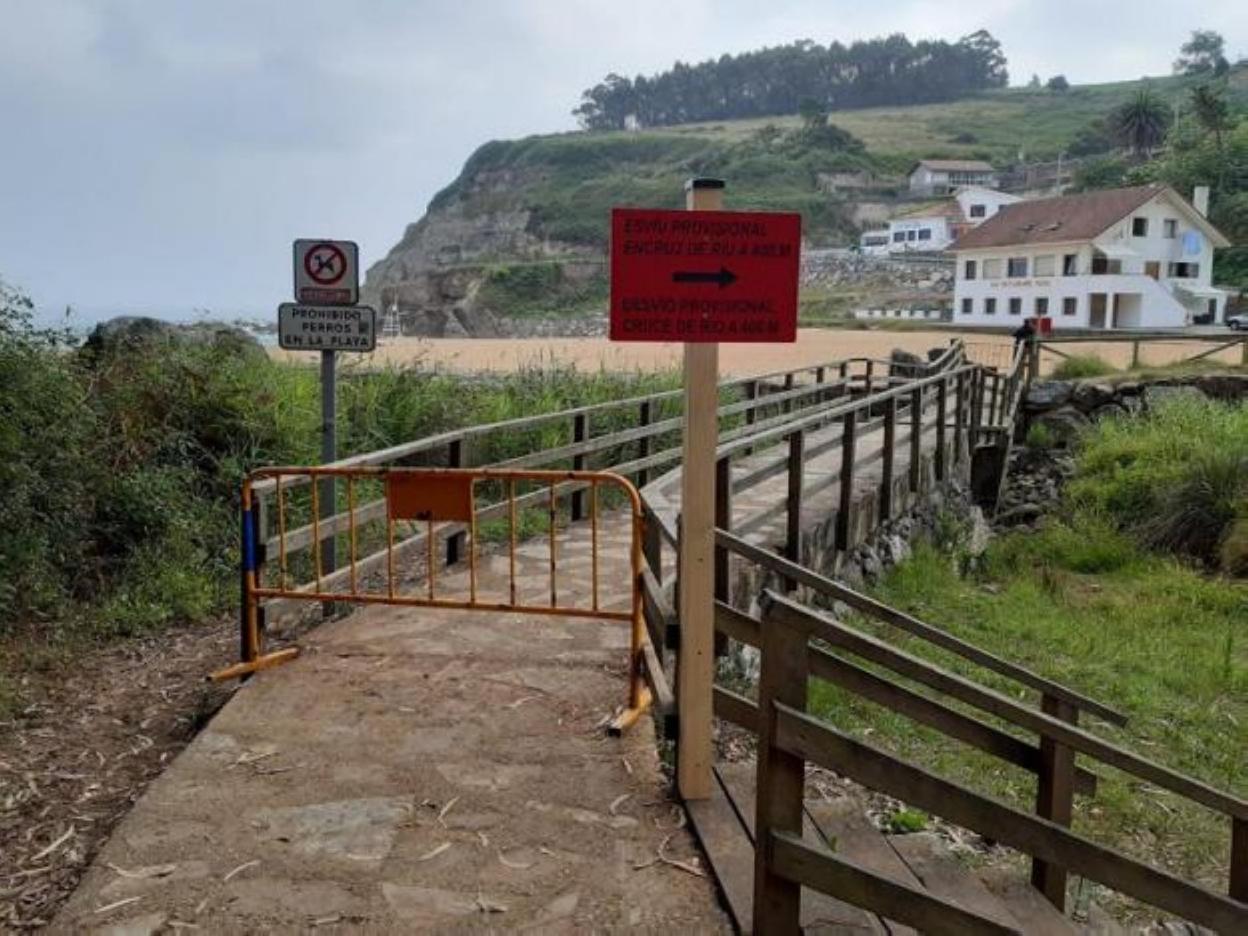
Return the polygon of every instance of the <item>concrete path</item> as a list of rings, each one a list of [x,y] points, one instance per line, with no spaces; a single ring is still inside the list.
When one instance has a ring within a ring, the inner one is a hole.
[[[646,718],[623,739],[606,738],[602,722],[625,697],[627,625],[580,619],[373,607],[323,626],[303,641],[304,654],[293,663],[261,674],[245,686],[147,792],[120,826],[52,927],[55,932],[171,933],[190,923],[204,932],[620,931],[719,932],[729,926],[659,767],[652,723]],[[617,513],[604,518],[603,601],[626,607],[628,528]],[[582,523],[560,537],[561,586],[588,594],[588,529]],[[532,596],[548,595],[547,543],[537,540],[521,546],[520,581]],[[502,593],[507,567],[503,556],[483,562],[483,589]],[[442,576],[446,584],[467,591],[467,573],[459,570]]]

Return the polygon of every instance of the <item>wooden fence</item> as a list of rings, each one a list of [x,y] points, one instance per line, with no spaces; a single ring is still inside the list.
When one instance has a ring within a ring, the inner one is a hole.
[[[1032,856],[1032,883],[1060,908],[1064,905],[1066,874],[1071,871],[1143,902],[1224,933],[1248,932],[1248,802],[1109,743],[1077,724],[1080,710],[1121,723],[1122,716],[1106,707],[790,563],[749,547],[746,554],[818,593],[848,603],[858,611],[949,650],[1041,693],[1040,710],[913,655],[772,591],[763,596],[761,619],[721,607],[720,624],[733,638],[762,649],[758,703],[716,687],[716,714],[757,733],[759,740],[756,819],[755,932],[798,933],[800,886],[807,885],[930,932],[1002,932],[995,923],[968,919],[936,899],[906,904],[861,902],[884,894],[889,880],[802,841],[801,815],[805,765],[812,762]],[[1094,794],[1096,778],[1075,765],[1079,753],[1223,814],[1232,826],[1228,896],[1210,891],[1070,831],[1074,794]],[[1034,815],[941,777],[851,737],[806,712],[807,684],[811,677],[827,680],[1039,776]],[[918,694],[883,674],[888,671],[1040,737],[1037,747],[938,701]],[[875,668],[866,669],[848,659],[855,656]]]

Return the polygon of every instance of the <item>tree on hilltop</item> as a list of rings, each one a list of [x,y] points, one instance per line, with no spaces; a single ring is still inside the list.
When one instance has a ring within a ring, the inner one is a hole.
[[[1049,79],[1046,85],[1048,90],[1060,93],[1068,91],[1070,87],[1069,82],[1064,75],[1059,74],[1054,76]]]
[[[1170,111],[1166,104],[1150,89],[1145,86],[1131,99],[1114,110],[1110,118],[1110,125],[1118,141],[1140,158],[1146,157],[1163,142],[1170,123]]]
[[[1229,63],[1225,56],[1225,42],[1223,37],[1215,30],[1195,30],[1188,41],[1181,46],[1179,58],[1174,62],[1174,71],[1181,74],[1192,75],[1206,74],[1223,75],[1229,68]]]

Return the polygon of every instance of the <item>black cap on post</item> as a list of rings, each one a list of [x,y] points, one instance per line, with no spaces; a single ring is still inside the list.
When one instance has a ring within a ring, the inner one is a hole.
[[[707,189],[725,189],[725,181],[721,179],[705,177],[696,177],[686,181],[685,186],[685,191]]]

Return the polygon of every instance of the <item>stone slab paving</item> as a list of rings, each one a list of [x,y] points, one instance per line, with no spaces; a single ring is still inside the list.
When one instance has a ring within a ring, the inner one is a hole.
[[[182,931],[188,923],[203,932],[450,932],[471,931],[588,932],[720,932],[729,929],[709,878],[701,875],[695,846],[660,770],[653,727],[647,718],[620,740],[606,737],[602,722],[624,700],[628,624],[585,619],[374,606],[319,627],[304,642],[301,658],[251,679],[143,796],[115,833],[51,928],[53,932],[145,933]],[[627,608],[627,522],[614,513],[603,518],[602,603]],[[589,595],[586,523],[560,536],[566,594]],[[546,543],[535,539],[521,545],[519,575],[525,596],[549,596]],[[506,590],[507,561],[495,555],[482,561],[482,592]],[[467,571],[457,569],[440,577],[445,586],[467,592]]]

